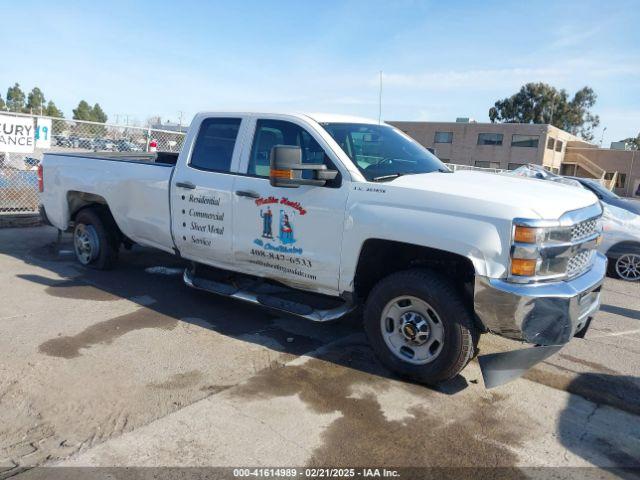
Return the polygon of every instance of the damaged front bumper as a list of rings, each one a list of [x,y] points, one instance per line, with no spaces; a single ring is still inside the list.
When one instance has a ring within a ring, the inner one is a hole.
[[[605,256],[597,252],[591,269],[582,275],[569,281],[563,281],[527,284],[518,284],[499,279],[476,277],[474,303],[476,313],[487,330],[498,335],[536,345],[562,345],[568,343],[575,334],[584,328],[589,318],[595,315],[600,305],[600,292],[606,271],[607,260]]]
[[[588,327],[591,319],[599,309],[602,284],[606,273],[607,260],[604,255],[597,253],[592,268],[582,275],[569,281],[529,284],[515,284],[503,280],[480,277],[476,278],[474,301],[476,313],[487,331],[512,339],[526,342],[537,347],[480,356],[479,360],[486,388],[490,388],[503,384],[520,376],[529,368],[557,352],[577,334],[583,335]]]

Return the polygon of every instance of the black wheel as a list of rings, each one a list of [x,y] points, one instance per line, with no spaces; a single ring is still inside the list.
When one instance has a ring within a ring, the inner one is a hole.
[[[120,243],[115,225],[109,214],[93,207],[82,209],[76,216],[73,239],[76,258],[82,265],[101,270],[108,270],[113,268],[117,262]]]
[[[455,377],[473,357],[478,333],[470,313],[453,285],[440,275],[428,270],[410,270],[393,274],[379,281],[370,293],[366,302],[364,314],[365,331],[378,358],[387,368],[403,377],[425,384],[435,384]]]

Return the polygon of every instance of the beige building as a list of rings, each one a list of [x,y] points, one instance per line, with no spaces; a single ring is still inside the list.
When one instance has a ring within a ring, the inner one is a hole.
[[[544,124],[490,123],[477,123],[472,121],[452,122],[420,122],[388,121],[431,150],[443,161],[449,163],[487,168],[506,169],[511,170],[530,163],[541,165],[555,173],[602,179],[607,181],[616,193],[632,197],[637,191],[640,180],[640,152],[620,150],[602,149],[556,127]]]

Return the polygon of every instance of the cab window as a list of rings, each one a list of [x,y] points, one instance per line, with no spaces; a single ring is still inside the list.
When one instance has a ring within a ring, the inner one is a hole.
[[[303,128],[293,123],[287,121],[262,119],[257,121],[256,128],[247,174],[262,177],[268,177],[270,170],[270,152],[274,145],[292,145],[301,147],[302,163],[327,164],[328,168],[333,168],[319,143]],[[313,171],[303,171],[303,178],[312,178]]]
[[[210,118],[204,120],[201,125],[193,150],[190,162],[190,166],[203,170],[221,172],[230,172],[234,148],[241,122],[241,118]]]

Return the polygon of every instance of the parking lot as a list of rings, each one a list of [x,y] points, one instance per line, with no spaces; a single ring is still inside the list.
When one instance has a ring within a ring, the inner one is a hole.
[[[54,228],[0,229],[0,333],[0,476],[10,476],[29,467],[46,465],[91,466],[301,466],[578,467],[640,467],[640,285],[606,279],[602,310],[585,339],[575,339],[559,353],[510,384],[486,391],[475,359],[456,379],[436,389],[402,382],[378,366],[356,319],[336,324],[314,324],[192,290],[181,282],[181,260],[150,250],[123,251],[118,269],[108,272],[91,271],[75,264],[68,235],[58,245]],[[516,343],[485,334],[480,344],[481,353],[519,347]]]

